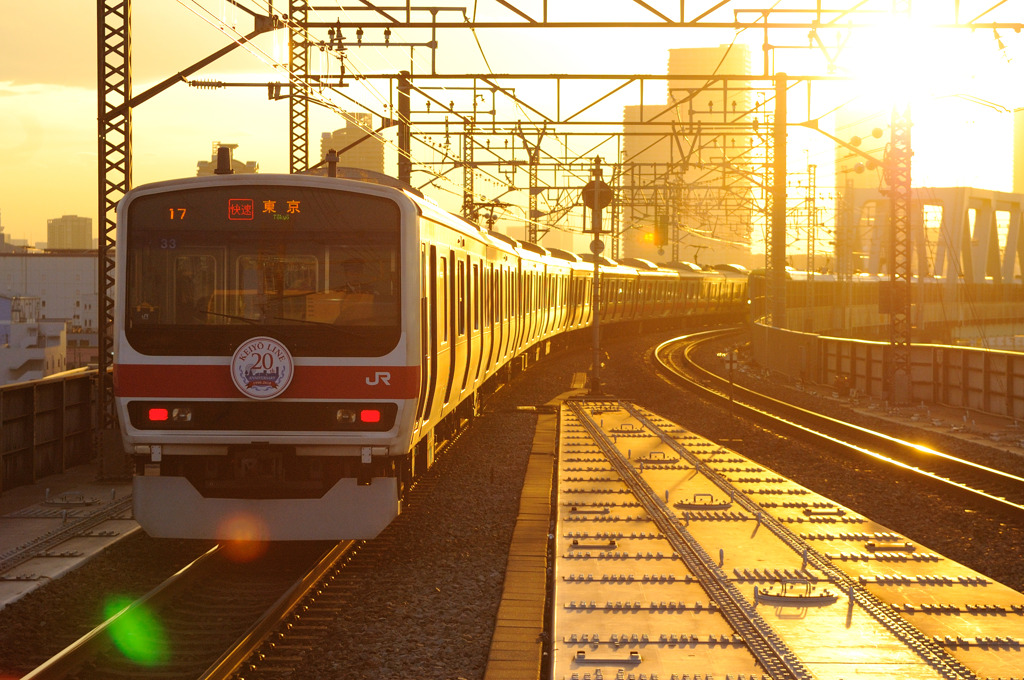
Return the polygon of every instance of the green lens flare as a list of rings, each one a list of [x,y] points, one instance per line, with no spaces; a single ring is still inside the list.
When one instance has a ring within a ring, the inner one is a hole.
[[[113,643],[126,659],[143,666],[155,666],[167,661],[169,654],[168,644],[163,626],[153,613],[145,607],[137,606],[118,617],[108,629]],[[124,609],[133,601],[128,597],[115,597],[107,602],[104,607],[104,616],[108,619]]]

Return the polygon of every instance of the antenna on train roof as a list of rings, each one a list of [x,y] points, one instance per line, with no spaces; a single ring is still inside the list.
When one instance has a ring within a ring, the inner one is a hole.
[[[234,174],[232,167],[231,148],[227,146],[218,146],[217,153],[217,165],[214,174],[221,175]]]

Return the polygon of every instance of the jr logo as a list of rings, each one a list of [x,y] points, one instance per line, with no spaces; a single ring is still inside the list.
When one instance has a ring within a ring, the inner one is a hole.
[[[370,386],[375,386],[381,384],[388,386],[390,386],[391,372],[383,372],[377,371],[371,381],[369,377],[365,379],[366,384]]]

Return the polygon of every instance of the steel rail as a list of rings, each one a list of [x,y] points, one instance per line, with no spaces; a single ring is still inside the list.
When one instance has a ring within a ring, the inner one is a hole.
[[[747,601],[721,568],[716,565],[711,557],[686,529],[681,526],[673,514],[656,495],[646,482],[577,402],[570,400],[565,403],[594,440],[683,561],[716,603],[731,626],[744,638],[752,653],[775,680],[809,680],[813,677],[769,625]]]
[[[782,523],[767,513],[744,493],[694,455],[634,406],[622,402],[621,407],[626,410],[660,438],[664,444],[679,454],[682,459],[692,464],[736,502],[757,517],[758,522],[823,573],[834,583],[845,591],[851,599],[851,606],[854,601],[933,669],[949,680],[977,680],[979,676],[871,593],[854,578],[833,564],[832,560],[812,547]]]
[[[203,565],[222,549],[220,545],[215,545],[142,597],[128,605],[53,657],[23,677],[22,680],[55,680],[64,678],[73,673],[86,662],[113,644],[108,631],[120,620],[136,611],[151,605],[158,606],[175,593],[175,587],[193,575]]]
[[[1024,478],[895,437],[789,404],[738,385],[698,365],[690,356],[697,344],[736,330],[704,332],[687,337],[695,343],[683,349],[686,369],[699,375],[703,382],[686,377],[683,371],[665,357],[670,347],[681,339],[670,340],[657,347],[653,353],[663,369],[706,396],[725,402],[771,428],[793,431],[802,436],[810,436],[928,478],[960,493],[965,493],[993,506],[1017,514],[1024,513],[1024,504],[957,480],[928,469],[922,463],[935,462],[953,466],[965,475],[979,474],[990,478],[996,483],[1012,485],[1024,498]],[[868,447],[885,447],[915,461],[900,460]],[[820,427],[839,432],[834,435],[821,431]]]
[[[130,509],[132,505],[132,496],[128,494],[122,498],[109,502],[94,512],[70,522],[44,535],[13,549],[0,557],[0,575],[36,557],[40,552],[48,550],[70,539],[75,537],[83,531],[90,529]]]
[[[357,545],[358,541],[346,541],[337,544],[321,558],[313,568],[275,602],[245,634],[200,676],[199,680],[225,680],[233,676],[249,658],[253,656],[270,636],[323,581],[328,573]]]

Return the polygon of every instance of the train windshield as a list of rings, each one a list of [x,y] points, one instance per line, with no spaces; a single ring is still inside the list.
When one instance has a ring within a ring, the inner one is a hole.
[[[396,347],[400,334],[400,212],[397,204],[386,198],[329,189],[272,185],[243,185],[161,193],[137,198],[130,204],[123,247],[127,247],[126,270],[125,330],[129,343],[142,353],[165,355],[231,355],[238,344],[256,335],[268,335],[284,343],[295,356],[381,356]]]

